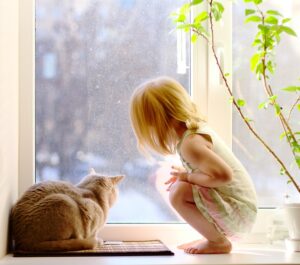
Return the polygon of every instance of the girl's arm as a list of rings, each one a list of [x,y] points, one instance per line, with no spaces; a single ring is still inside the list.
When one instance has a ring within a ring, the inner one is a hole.
[[[184,181],[201,186],[208,187],[218,187],[228,183],[232,180],[232,170],[226,162],[214,152],[213,152],[211,148],[211,143],[207,139],[200,135],[196,134],[190,136],[186,138],[181,147],[181,153],[183,157],[187,162],[191,164],[193,168],[198,168],[195,172],[191,173],[183,172],[172,172],[171,174],[176,177],[180,180]]]

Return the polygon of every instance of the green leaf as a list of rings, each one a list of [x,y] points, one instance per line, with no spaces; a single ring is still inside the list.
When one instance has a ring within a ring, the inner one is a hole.
[[[295,144],[294,145],[295,142],[292,143],[293,147],[293,152],[295,153],[299,153],[300,155],[300,147],[297,143]]]
[[[229,102],[232,103],[233,103],[234,99],[234,97],[232,95],[229,99]]]
[[[258,109],[264,109],[262,108],[267,109],[269,105],[269,102],[263,102],[258,105]]]
[[[212,12],[215,20],[218,21],[222,18],[221,14],[220,13],[216,8],[212,8]]]
[[[237,99],[237,104],[240,108],[241,107],[245,106],[246,103],[245,100],[241,99]]]
[[[258,63],[261,57],[261,55],[257,53],[253,55],[250,60],[250,68],[253,73],[254,71],[255,70]]]
[[[268,36],[266,36],[265,43],[266,48],[268,48],[269,52],[274,48],[275,41],[270,37]]]
[[[224,9],[223,5],[219,2],[213,1],[212,5],[212,9],[211,10],[213,14],[215,20],[218,21],[222,18],[222,14],[224,10]]]
[[[265,18],[264,22],[270,24],[278,24],[278,19],[276,17],[272,16],[269,16]]]
[[[282,133],[281,133],[279,137],[281,141],[285,136],[286,136],[288,132],[284,132]]]
[[[256,13],[256,10],[252,9],[245,9],[245,16],[246,16]]]
[[[273,65],[271,61],[270,60],[267,64],[267,68],[271,74],[274,74],[274,70],[275,70]]]
[[[285,175],[286,173],[286,172],[282,167],[280,170],[280,175]]]
[[[276,100],[278,97],[278,95],[273,95],[268,98],[269,102],[271,102],[273,104]]]
[[[279,43],[281,39],[280,35],[279,34],[281,33],[275,33],[274,35],[276,39],[277,43]]]
[[[300,156],[296,156],[295,159],[298,166],[299,168],[300,166]]]
[[[300,104],[299,105],[298,103],[297,108],[300,112]]]
[[[244,0],[245,3],[253,2],[253,3],[258,5],[258,4],[262,3],[262,0]]]
[[[185,3],[187,4],[184,4],[180,7],[179,12],[181,14],[185,15],[189,12],[190,8],[190,4],[189,3]]]
[[[172,17],[177,17],[178,15],[178,13],[174,11],[172,12],[171,12],[169,16]]]
[[[282,20],[282,24],[286,23],[292,20],[291,19],[291,18],[286,18]]]
[[[296,32],[291,28],[286,26],[281,26],[281,29],[286,33],[293,36],[297,36]]]
[[[269,28],[274,32],[272,33],[278,33],[278,34],[282,33],[281,26],[282,25],[273,25]]]
[[[253,122],[254,120],[250,118],[246,117],[243,119],[247,122]]]
[[[278,116],[279,115],[281,111],[281,107],[277,104],[274,104],[275,112],[276,115]]]
[[[230,76],[230,73],[225,73],[224,76],[226,77]]]
[[[245,3],[248,3],[253,2],[253,3],[258,5],[258,4],[262,3],[262,0],[244,0]]]
[[[263,64],[262,63],[258,63],[258,64],[255,71],[257,75],[258,74],[262,74],[263,72]]]
[[[261,33],[266,34],[267,34],[270,29],[270,26],[259,24],[258,27],[260,29]]]
[[[200,24],[193,24],[194,28],[198,30],[197,31],[204,35],[204,36],[208,37],[209,35],[209,34],[205,28]]]
[[[220,2],[214,1],[213,0],[213,5],[215,5],[218,9],[220,13],[223,13],[224,11],[224,7]]]
[[[300,147],[300,146],[297,141],[294,141],[293,139],[292,146],[299,149]]]
[[[252,44],[252,46],[255,46],[263,44],[261,43],[263,42],[259,39],[255,39]]]
[[[254,15],[255,16],[251,16],[247,18],[246,18],[244,22],[246,23],[253,22],[261,22],[262,21],[261,17]]]
[[[191,38],[191,42],[194,43],[197,41],[198,37],[198,35],[194,33],[195,34],[192,34]]]
[[[180,24],[175,27],[178,29],[188,30],[193,26],[191,24]]]
[[[289,92],[300,92],[300,87],[298,86],[290,86],[282,89],[282,90]]]
[[[195,0],[191,1],[190,5],[197,5],[203,2],[203,0]]]
[[[186,15],[183,14],[179,14],[177,18],[177,19],[174,20],[177,22],[185,22],[186,18]]]
[[[205,11],[202,12],[194,18],[194,23],[199,23],[205,20],[209,17],[207,12]]]
[[[269,10],[265,12],[268,13],[266,14],[281,16],[282,18],[282,14],[275,10]]]

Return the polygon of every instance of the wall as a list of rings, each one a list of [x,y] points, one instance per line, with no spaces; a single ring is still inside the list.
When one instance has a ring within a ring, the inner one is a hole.
[[[8,224],[8,219],[10,208],[17,198],[18,188],[18,128],[18,72],[18,12],[19,7],[18,0],[1,0],[0,3],[0,258],[6,254],[7,246]]]

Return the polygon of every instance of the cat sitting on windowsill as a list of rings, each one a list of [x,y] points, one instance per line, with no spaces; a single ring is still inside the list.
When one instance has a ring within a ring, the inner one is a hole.
[[[117,198],[117,184],[122,180],[123,176],[117,176],[111,177],[99,175],[92,169],[89,175],[85,176],[80,183],[75,186],[68,182],[50,181],[39,183],[34,185],[26,191],[13,208],[11,214],[12,236],[15,251],[65,251],[91,249],[95,247],[97,242],[96,236],[98,231],[102,228],[107,219],[109,210]]]

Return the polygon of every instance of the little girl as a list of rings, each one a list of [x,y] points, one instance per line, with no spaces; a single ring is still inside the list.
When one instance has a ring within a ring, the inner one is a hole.
[[[221,253],[229,253],[231,249],[231,243],[228,238],[238,237],[250,230],[255,220],[257,211],[256,202],[256,195],[252,181],[242,165],[222,140],[207,124],[198,114],[195,104],[191,100],[185,89],[176,81],[167,77],[161,77],[142,84],[135,91],[132,96],[130,109],[131,121],[140,149],[147,152],[151,150],[163,155],[178,153],[181,159],[184,169],[173,167],[172,177],[166,182],[169,186],[169,198],[171,204],[184,220],[206,238],[206,240],[199,240],[178,246],[188,253],[198,254]]]

